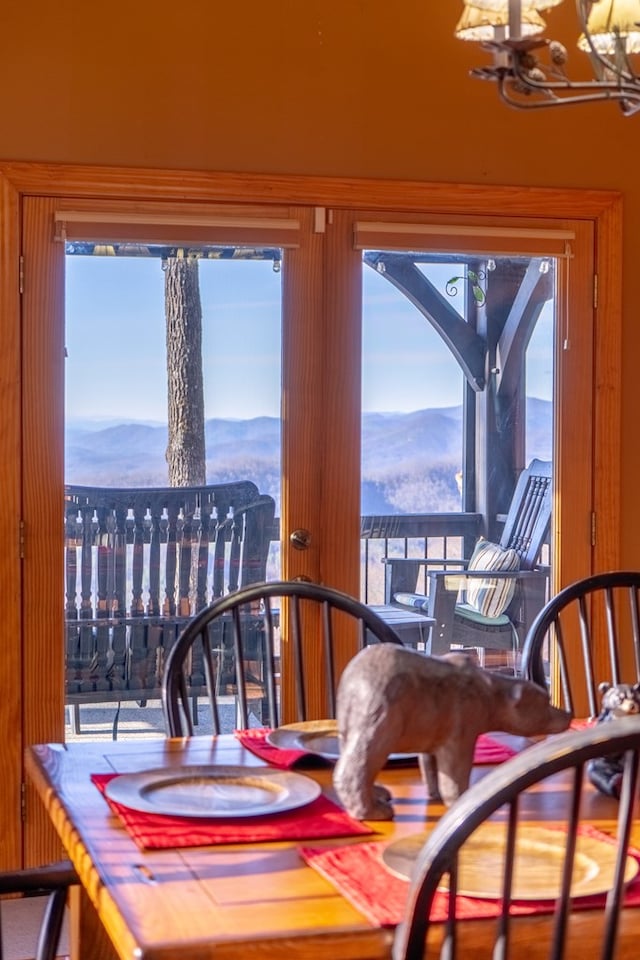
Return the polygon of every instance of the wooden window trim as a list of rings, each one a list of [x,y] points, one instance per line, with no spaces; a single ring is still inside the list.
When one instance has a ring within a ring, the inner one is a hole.
[[[21,498],[20,293],[20,212],[22,199],[27,196],[63,197],[69,199],[156,201],[200,204],[218,202],[246,204],[298,205],[331,209],[363,209],[454,216],[510,217],[587,219],[593,222],[595,241],[595,271],[599,281],[595,328],[593,506],[598,522],[591,567],[594,571],[618,568],[620,552],[621,390],[619,381],[622,331],[622,196],[612,191],[463,184],[441,184],[425,182],[225,173],[12,162],[0,162],[0,307],[3,325],[3,349],[0,353],[0,385],[2,389],[4,417],[0,461],[7,543],[16,545],[5,551],[2,567],[3,596],[17,599],[21,594],[20,524]],[[15,824],[19,821],[22,772],[22,719],[19,698],[0,697],[0,725],[13,734],[4,738],[0,753],[5,775],[0,793],[0,868],[15,866],[22,858],[22,841]],[[3,658],[5,689],[20,690],[22,679],[21,612],[18,603],[5,604]]]
[[[585,218],[593,221],[595,233],[595,271],[598,278],[597,316],[608,318],[605,324],[597,321],[594,347],[596,387],[594,477],[594,511],[598,517],[598,533],[593,556],[594,571],[619,567],[620,497],[620,443],[621,399],[619,379],[622,331],[622,195],[616,191],[436,183],[427,182],[227,173],[8,162],[0,164],[0,221],[3,230],[0,257],[3,315],[6,325],[16,313],[17,253],[19,246],[18,211],[22,195],[46,195],[55,197],[206,202],[277,204],[302,204],[347,209],[357,207],[383,211],[388,210],[460,216],[490,216],[537,218]],[[5,355],[6,366],[10,367],[11,353]],[[6,378],[14,383],[15,371]]]

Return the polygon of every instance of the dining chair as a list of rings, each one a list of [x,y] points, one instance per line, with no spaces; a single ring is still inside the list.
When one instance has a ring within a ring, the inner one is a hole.
[[[370,642],[402,643],[396,633],[375,612],[355,598],[333,588],[304,581],[271,581],[252,585],[217,599],[193,618],[182,632],[166,658],[162,687],[162,700],[166,729],[170,736],[193,735],[193,721],[188,709],[188,697],[207,697],[210,705],[213,733],[220,733],[218,702],[220,695],[231,693],[237,698],[237,728],[246,729],[250,724],[249,698],[256,695],[262,703],[260,719],[276,728],[280,721],[280,666],[285,663],[294,673],[286,688],[292,690],[294,709],[289,711],[297,721],[307,721],[309,692],[312,685],[317,689],[324,684],[325,696],[324,718],[334,718],[337,680],[344,664],[339,663],[337,638],[342,639],[348,629],[358,650]],[[236,681],[220,690],[219,677],[228,675],[232,669]],[[234,663],[223,662],[230,654]],[[308,636],[321,638],[309,643]]]
[[[12,871],[0,872],[0,899],[20,897],[46,897],[46,902],[39,928],[34,960],[54,960],[58,955],[69,887],[80,882],[70,861],[60,861],[48,865]],[[2,906],[0,903],[0,960],[3,956],[3,939]]]
[[[496,768],[472,786],[443,814],[420,849],[414,862],[404,918],[394,934],[393,960],[417,960],[434,955],[452,959],[468,955],[470,944],[464,945],[465,920],[456,919],[456,895],[462,896],[474,868],[473,861],[479,847],[476,837],[489,826],[499,831],[500,840],[493,849],[494,871],[485,860],[480,882],[493,884],[501,909],[489,938],[494,941],[494,957],[522,956],[523,943],[516,943],[511,902],[530,895],[533,883],[535,896],[542,880],[541,900],[553,900],[551,928],[538,927],[541,948],[535,955],[560,960],[569,941],[580,946],[580,933],[571,929],[570,917],[578,905],[571,899],[589,886],[589,873],[606,859],[608,872],[601,904],[590,902],[590,908],[602,911],[601,944],[589,941],[590,956],[604,960],[614,957],[625,884],[638,869],[637,859],[627,857],[638,779],[640,752],[640,716],[621,721],[560,734],[528,748]],[[587,780],[588,761],[614,755],[623,756],[624,772],[614,837],[608,841],[582,821],[601,799]],[[539,821],[527,824],[527,790],[541,784],[553,800],[553,823],[547,828]],[[448,883],[449,895],[444,925],[437,924],[445,943],[433,953],[428,950],[435,927],[429,916],[443,883]],[[529,873],[526,858],[537,849],[542,851],[544,866],[541,872]],[[560,843],[549,842],[549,828],[562,831]],[[563,790],[554,777],[564,771]],[[548,943],[543,939],[548,928]]]
[[[599,685],[604,682],[612,684],[640,682],[640,571],[611,571],[592,575],[568,585],[548,601],[530,627],[523,648],[521,667],[523,675],[542,686],[549,687],[553,701],[579,717],[595,717],[599,712]]]

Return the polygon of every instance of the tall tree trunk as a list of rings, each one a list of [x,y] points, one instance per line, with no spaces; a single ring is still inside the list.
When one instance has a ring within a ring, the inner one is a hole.
[[[165,300],[168,390],[168,444],[166,454],[170,486],[191,486],[206,484],[206,464],[204,418],[204,397],[202,363],[202,314],[199,286],[198,260],[191,258],[170,258],[162,262],[165,273]]]

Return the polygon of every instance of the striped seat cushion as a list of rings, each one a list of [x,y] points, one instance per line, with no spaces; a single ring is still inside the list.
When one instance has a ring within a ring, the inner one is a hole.
[[[503,614],[509,605],[514,595],[516,584],[516,578],[493,579],[489,578],[467,578],[466,601],[481,614],[486,617],[497,617]],[[519,556],[514,549],[504,549],[500,545],[481,539],[477,544],[468,565],[468,570],[488,571],[492,570],[515,571],[519,570]]]
[[[428,612],[428,598],[423,594],[408,593],[404,592],[401,592],[394,594],[394,601],[404,606],[405,606],[420,610],[426,613]]]

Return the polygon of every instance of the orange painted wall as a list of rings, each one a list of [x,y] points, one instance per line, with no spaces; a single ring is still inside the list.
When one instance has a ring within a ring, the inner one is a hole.
[[[433,181],[606,188],[623,192],[625,207],[623,418],[622,563],[640,566],[640,512],[636,490],[640,456],[635,427],[640,382],[634,365],[640,350],[638,315],[636,224],[640,221],[640,181],[638,177],[640,118],[623,118],[613,104],[524,113],[500,105],[493,86],[469,78],[470,66],[487,61],[487,54],[451,36],[462,0],[282,0],[278,2],[194,0],[182,5],[166,0],[113,0],[103,6],[72,0],[5,0],[0,11],[0,155],[1,159],[218,170],[418,179]],[[572,0],[547,14],[551,34],[565,42],[577,71],[584,55],[574,49],[577,30]]]

